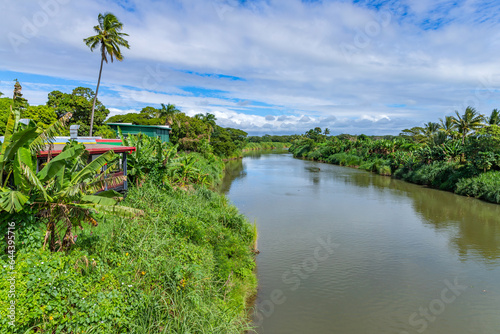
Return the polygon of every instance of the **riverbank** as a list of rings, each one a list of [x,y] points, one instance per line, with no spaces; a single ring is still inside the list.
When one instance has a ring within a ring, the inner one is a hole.
[[[255,257],[253,250],[255,235],[254,228],[225,197],[209,189],[209,185],[188,184],[179,186],[179,182],[156,182],[148,176],[140,187],[132,187],[122,205],[143,210],[144,216],[128,219],[105,216],[97,227],[87,226],[76,233],[75,244],[67,253],[43,251],[41,245],[45,232],[43,223],[30,218],[18,223],[16,270],[14,277],[16,281],[16,332],[29,333],[37,332],[160,333],[242,333],[249,328],[247,313],[247,303],[256,292]],[[0,280],[0,328],[7,329],[8,289],[10,283],[6,280]],[[220,181],[221,163],[197,162],[196,169],[209,168],[212,184]],[[4,278],[7,273],[7,257],[1,257],[0,273]],[[204,160],[199,153],[194,159]]]
[[[244,148],[242,151],[245,152],[257,150],[272,149],[281,149],[290,148],[292,144],[291,143],[275,142],[262,142],[258,143],[248,143]]]
[[[415,159],[406,159],[405,154],[409,156],[408,152],[393,152],[386,154],[369,154],[365,148],[364,154],[356,154],[358,150],[334,153],[323,146],[311,146],[307,147],[296,145],[289,148],[294,157],[337,165],[356,168],[376,173],[385,176],[391,176],[409,182],[451,192],[460,195],[476,198],[490,202],[500,204],[500,171],[482,171],[471,163],[461,163],[457,160],[447,161],[419,161]]]
[[[286,149],[290,148],[292,144],[291,143],[275,142],[262,142],[256,143],[250,142],[252,143],[247,143],[245,147],[241,150],[239,150],[229,157],[224,158],[224,161],[229,161],[243,158],[245,152],[264,150],[282,149]]]

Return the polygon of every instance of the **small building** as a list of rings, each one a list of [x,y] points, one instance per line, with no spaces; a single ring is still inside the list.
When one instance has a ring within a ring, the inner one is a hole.
[[[164,142],[169,142],[169,136],[171,129],[170,127],[163,125],[136,125],[129,123],[108,123],[106,124],[116,131],[118,137],[118,127],[124,136],[141,133],[150,137],[158,137]]]
[[[86,149],[89,153],[89,162],[93,161],[97,157],[109,151],[113,151],[115,153],[120,155],[120,162],[117,170],[112,170],[108,177],[125,176],[124,180],[117,183],[112,184],[104,183],[107,185],[100,190],[101,191],[112,189],[118,191],[126,191],[128,187],[126,176],[127,176],[127,155],[137,149],[134,147],[118,146],[99,143],[89,143],[84,143]],[[36,173],[42,168],[43,164],[47,162],[49,157],[53,158],[62,152],[65,144],[60,143],[56,144],[51,144],[50,151],[48,145],[45,150],[39,152],[37,158]],[[59,142],[62,141],[60,137],[55,139]],[[103,166],[103,171],[107,169],[107,166]]]
[[[108,177],[124,176],[123,181],[113,184],[106,182],[104,187],[100,191],[112,189],[118,191],[125,191],[128,189],[127,178],[127,155],[136,150],[136,147],[131,147],[121,146],[122,144],[121,140],[117,139],[103,139],[100,137],[80,137],[77,133],[79,125],[70,125],[70,137],[55,137],[51,143],[51,145],[47,145],[45,150],[40,151],[37,157],[36,173],[40,170],[43,164],[53,157],[61,153],[67,142],[73,140],[83,144],[89,153],[89,162],[93,161],[97,157],[109,151],[113,151],[115,153],[120,155],[120,162],[117,170],[113,170],[108,175]],[[109,167],[107,165],[103,167],[103,171]]]
[[[112,189],[118,191],[125,191],[128,189],[127,178],[127,155],[137,150],[136,147],[121,146],[123,142],[119,139],[103,139],[100,137],[92,137],[78,136],[77,132],[80,125],[70,125],[70,136],[60,136],[53,138],[50,144],[47,144],[44,150],[40,151],[37,156],[36,163],[36,171],[37,173],[42,169],[44,164],[48,161],[49,157],[52,158],[60,154],[67,143],[71,140],[84,144],[85,148],[89,153],[89,163],[102,154],[111,151],[120,155],[120,159],[118,169],[110,172],[107,177],[118,176],[124,176],[123,181],[113,184],[105,182],[106,186],[99,191],[102,191]],[[0,136],[0,143],[4,142],[4,136]],[[109,167],[107,165],[103,167],[103,171]],[[25,123],[29,122],[29,120],[21,120]]]

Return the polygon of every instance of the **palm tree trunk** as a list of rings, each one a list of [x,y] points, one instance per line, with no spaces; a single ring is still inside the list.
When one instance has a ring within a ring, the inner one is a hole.
[[[98,81],[94,98],[93,103],[91,115],[90,127],[89,136],[92,136],[93,130],[94,113],[95,107],[98,91],[100,84],[101,77],[103,65],[104,57],[102,57],[101,60],[100,69],[99,74]]]

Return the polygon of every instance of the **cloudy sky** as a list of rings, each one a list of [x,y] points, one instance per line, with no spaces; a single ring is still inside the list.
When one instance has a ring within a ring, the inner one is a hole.
[[[500,1],[456,0],[238,0],[25,0],[0,2],[0,92],[11,95],[13,80],[18,78],[31,105],[44,104],[50,91],[57,90],[68,92],[79,85],[95,89],[100,61],[99,52],[91,53],[82,40],[91,35],[99,13],[112,12],[123,22],[131,48],[123,51],[125,61],[105,64],[98,98],[111,110],[111,115],[139,111],[143,106],[173,103],[189,115],[208,112],[215,114],[219,125],[240,128],[252,134],[281,134],[300,133],[317,126],[330,128],[333,134],[398,134],[401,129],[437,120],[469,105],[488,115],[493,108],[500,108]]]

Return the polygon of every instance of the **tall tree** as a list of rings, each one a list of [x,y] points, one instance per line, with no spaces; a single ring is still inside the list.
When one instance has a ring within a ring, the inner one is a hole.
[[[193,117],[202,120],[208,127],[209,132],[209,136],[210,138],[210,134],[214,132],[215,130],[216,124],[215,120],[216,122],[217,119],[214,114],[208,113],[207,113],[204,115],[200,113],[201,114],[197,114]]]
[[[443,132],[449,137],[453,137],[453,133],[456,129],[456,125],[454,121],[453,120],[453,116],[446,116],[444,120],[442,119],[440,119],[440,121],[439,130]]]
[[[439,130],[439,124],[434,122],[429,122],[424,124],[424,133],[423,133],[427,139],[428,143],[429,142],[433,141]]]
[[[421,143],[426,141],[427,139],[425,135],[424,136],[425,131],[424,128],[420,127],[413,127],[410,129],[404,129],[400,134],[400,136],[408,138],[410,137],[416,142]]]
[[[490,125],[499,125],[500,123],[500,112],[497,110],[499,109],[493,109],[491,114],[490,117],[487,118],[487,123]]]
[[[104,120],[108,117],[109,111],[98,99],[94,99],[95,95],[92,89],[84,87],[76,87],[70,94],[57,91],[53,91],[48,94],[48,98],[47,105],[55,110],[58,118],[70,111],[73,115],[70,121],[70,124],[76,124],[80,125],[78,133],[81,136],[88,135],[90,128],[92,113],[92,108],[94,108],[94,117],[92,122],[94,129],[93,134],[100,136],[107,137],[110,135],[109,130],[114,137],[114,132],[104,124]]]
[[[157,118],[159,113],[159,109],[149,106],[142,108],[140,112],[140,113],[143,117],[147,117],[148,119]]]
[[[100,46],[101,54],[101,61],[97,86],[92,109],[89,135],[92,136],[94,112],[102,71],[104,61],[108,64],[108,54],[112,63],[115,58],[120,61],[124,60],[120,49],[120,45],[130,49],[127,39],[126,41],[123,37],[129,35],[121,32],[123,25],[112,13],[98,14],[98,25],[94,26],[94,31],[98,34],[84,39],[84,41],[91,51]]]
[[[468,106],[463,115],[460,115],[458,111],[455,112],[457,117],[453,117],[453,121],[457,126],[458,130],[462,136],[462,144],[465,144],[465,137],[471,132],[483,127],[484,116],[478,113],[475,108]]]
[[[161,105],[161,109],[158,109],[158,113],[157,117],[159,118],[163,118],[167,119],[165,124],[171,127],[172,127],[174,121],[176,117],[176,115],[180,113],[180,110],[173,104],[168,103],[167,105],[166,105],[162,103]]]

